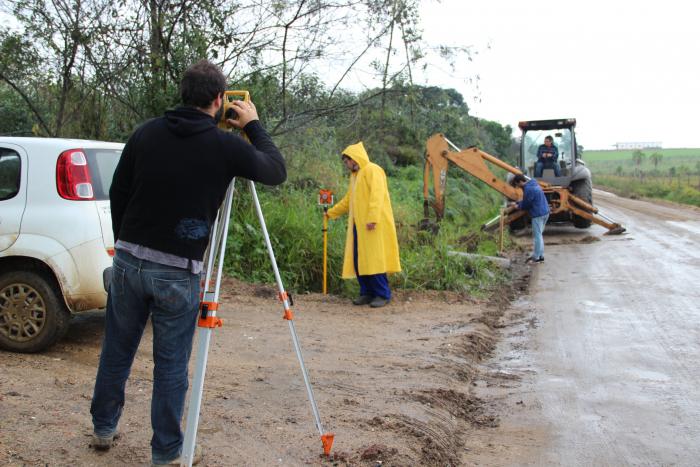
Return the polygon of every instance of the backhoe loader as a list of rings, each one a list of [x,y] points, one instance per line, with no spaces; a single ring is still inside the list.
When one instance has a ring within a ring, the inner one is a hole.
[[[521,170],[475,147],[461,150],[453,144],[442,134],[438,133],[428,139],[426,145],[426,159],[424,171],[424,226],[430,215],[430,206],[432,206],[439,222],[444,215],[444,196],[447,179],[447,170],[451,162],[501,193],[510,201],[518,201],[522,199],[522,190],[510,185],[508,180],[517,174],[524,174]],[[550,222],[572,222],[577,228],[585,228],[595,223],[607,229],[606,234],[620,234],[625,231],[624,227],[601,214],[590,202],[591,196],[590,171],[576,170],[578,158],[576,157],[575,142],[572,131],[567,149],[560,152],[563,156],[570,153],[570,160],[565,160],[559,177],[553,176],[545,170],[542,178],[536,179],[545,193],[550,207]],[[505,211],[505,222],[513,230],[524,228],[529,220],[526,212],[512,207]],[[526,138],[531,128],[551,127],[553,121],[543,121],[549,124],[528,126],[531,122],[525,122],[523,141],[521,152],[521,164],[527,166],[528,159],[526,156],[531,145],[537,142]],[[505,180],[492,172],[487,162],[506,171],[507,175]],[[483,228],[488,228],[498,225],[500,216],[486,223]],[[534,162],[524,175],[530,178],[534,172]],[[434,197],[430,200],[430,189],[432,179]],[[560,122],[565,125],[570,125],[572,119]]]

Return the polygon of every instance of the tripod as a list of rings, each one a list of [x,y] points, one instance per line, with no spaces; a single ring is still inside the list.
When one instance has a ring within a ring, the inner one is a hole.
[[[209,247],[205,259],[206,271],[198,324],[198,346],[196,364],[188,410],[185,435],[182,454],[182,464],[191,467],[194,453],[210,341],[213,330],[222,326],[223,322],[217,315],[219,294],[222,276],[224,256],[236,180],[234,178],[229,187],[224,201],[219,210],[211,232]],[[302,354],[300,345],[293,321],[292,300],[285,290],[279,272],[254,182],[248,181],[257,215],[260,223],[278,289],[279,297],[284,309],[283,317],[288,323],[294,347],[301,370],[316,426],[321,438],[324,454],[329,455],[334,437],[333,433],[325,433],[322,424]],[[244,95],[244,99],[248,99],[248,92],[228,91],[227,95]],[[212,277],[214,284],[212,288]]]

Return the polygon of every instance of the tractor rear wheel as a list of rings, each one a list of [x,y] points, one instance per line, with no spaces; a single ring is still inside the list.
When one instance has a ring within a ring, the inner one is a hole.
[[[592,205],[592,183],[590,178],[585,178],[585,179],[574,181],[571,185],[571,190],[574,195]],[[591,220],[574,214],[572,218],[573,225],[577,228],[585,229],[590,227],[592,222]]]

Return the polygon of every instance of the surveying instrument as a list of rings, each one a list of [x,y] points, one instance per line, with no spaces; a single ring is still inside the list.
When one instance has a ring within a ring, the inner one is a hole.
[[[198,327],[198,347],[193,381],[188,410],[181,465],[191,467],[193,461],[210,340],[213,330],[222,326],[223,321],[217,317],[219,293],[222,276],[226,243],[236,179],[234,178],[229,186],[223,203],[219,209],[211,233],[208,250],[205,256],[205,277],[202,289]],[[324,431],[302,354],[300,345],[293,321],[292,300],[285,290],[281,279],[256,190],[254,182],[248,181],[254,204],[264,238],[278,288],[278,295],[284,310],[283,319],[287,321],[307,392],[316,426],[321,437],[324,454],[329,455],[334,438],[333,434]],[[248,91],[225,91],[224,96],[224,112],[219,127],[226,130],[231,130],[224,120],[236,118],[235,110],[232,104],[234,100],[251,101]]]

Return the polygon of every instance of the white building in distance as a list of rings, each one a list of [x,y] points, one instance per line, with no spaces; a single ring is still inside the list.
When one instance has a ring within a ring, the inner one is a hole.
[[[662,142],[619,142],[614,144],[614,145],[617,150],[628,149],[662,149]]]

